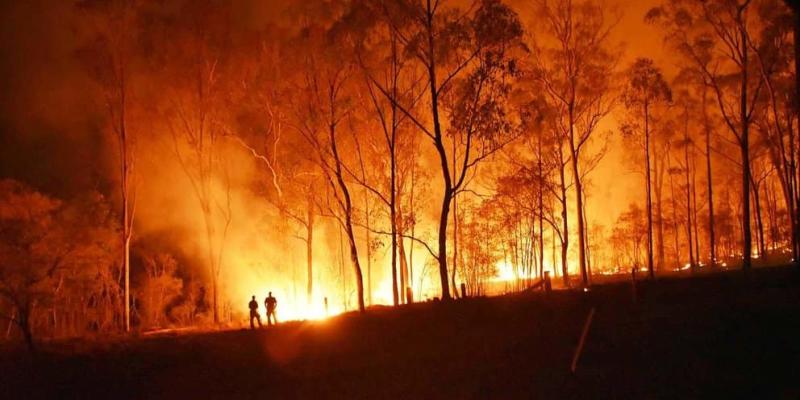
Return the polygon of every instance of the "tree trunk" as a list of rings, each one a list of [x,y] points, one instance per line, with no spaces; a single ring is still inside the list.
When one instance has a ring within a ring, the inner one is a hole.
[[[562,162],[559,171],[561,195],[560,201],[561,205],[562,228],[561,251],[562,277],[565,287],[570,287],[570,281],[567,258],[569,241],[568,214],[567,197],[567,190],[565,176],[564,165]]]
[[[689,252],[689,263],[692,272],[695,272],[696,267],[694,249],[694,243],[692,237],[692,204],[691,197],[690,162],[689,154],[690,140],[688,130],[688,122],[689,118],[688,113],[688,106],[684,106],[684,160],[686,192],[686,216],[687,224],[686,228],[687,232],[687,241]]]
[[[213,321],[215,324],[219,323],[218,293],[217,270],[213,247],[214,247],[214,241],[213,239],[215,231],[214,224],[213,224],[210,206],[207,201],[202,201],[202,207],[206,230],[206,236],[208,249],[207,250],[209,261],[209,265],[212,288],[212,303]]]
[[[694,243],[695,249],[694,253],[696,257],[698,264],[701,260],[699,243],[698,221],[697,190],[697,184],[696,180],[697,168],[695,164],[696,157],[693,150],[691,159],[692,165],[692,187],[691,185],[692,191],[693,227],[694,231]]]
[[[645,164],[646,192],[647,214],[647,232],[648,248],[647,259],[649,276],[652,280],[654,278],[653,235],[653,223],[652,200],[651,194],[652,190],[651,185],[650,148],[649,120],[648,105],[645,100],[644,107],[644,118],[645,140]]]
[[[453,261],[451,279],[451,284],[453,289],[454,297],[459,298],[457,287],[456,280],[457,269],[458,243],[458,223],[457,196],[453,195]],[[453,159],[455,162],[455,157]]]
[[[365,312],[364,291],[362,274],[358,256],[358,252],[354,235],[351,215],[346,215],[346,230],[349,243],[351,262],[353,266],[356,279],[357,291],[358,308],[361,313]]]
[[[544,238],[543,225],[544,204],[543,206],[544,190],[543,183],[544,183],[542,159],[543,158],[542,151],[542,139],[541,132],[538,136],[538,150],[537,148],[538,155],[537,159],[538,169],[538,181],[539,179],[537,195],[538,193],[538,210],[539,214],[538,218],[539,228],[539,258],[540,272],[543,277],[544,247]],[[555,264],[551,267],[555,268]]]
[[[710,258],[709,263],[712,268],[717,265],[715,228],[714,219],[714,205],[713,196],[712,173],[711,150],[711,130],[706,107],[707,93],[704,86],[702,97],[702,103],[703,121],[705,133],[706,172],[707,176],[707,198],[708,206],[709,256]]]
[[[372,255],[371,240],[370,236],[371,232],[370,211],[369,206],[369,199],[365,189],[364,197],[365,201],[365,235],[366,247],[367,269],[367,302],[371,305],[373,304],[372,299],[372,289],[371,285],[372,281],[371,277],[372,261]]]
[[[671,196],[672,210],[672,217],[674,236],[675,258],[675,263],[676,268],[680,268],[681,264],[680,260],[681,258],[679,240],[678,216],[677,213],[678,212],[677,197],[675,191],[674,182],[672,174],[669,175]]]
[[[584,216],[582,212],[583,208],[583,189],[578,164],[578,151],[575,146],[574,129],[574,124],[573,107],[570,105],[569,116],[570,129],[569,136],[569,143],[571,154],[570,158],[576,195],[576,212],[578,224],[578,241],[579,265],[582,277],[582,282],[584,287],[588,287],[589,281],[585,253],[586,248],[585,227]]]
[[[748,54],[747,37],[744,30],[740,28],[740,37],[742,49],[741,85],[740,98],[740,113],[741,131],[740,144],[742,164],[742,204],[743,252],[743,262],[742,267],[745,272],[749,272],[751,265],[751,258],[752,246],[750,220],[750,168],[749,145],[749,122],[747,102],[748,98],[747,83],[748,85]],[[743,10],[740,10],[738,17],[740,23]]]
[[[397,213],[397,199],[396,176],[396,163],[395,144],[393,143],[391,147],[390,164],[390,191],[390,219],[392,242],[391,246],[392,258],[391,263],[392,287],[393,305],[397,306],[399,303],[397,275],[398,240]],[[371,285],[370,288],[370,304],[372,304],[371,295]]]
[[[416,165],[415,160],[412,160],[409,205],[410,212],[413,214],[414,212],[414,201],[415,179],[415,171]],[[414,242],[412,239],[409,243],[409,252],[408,263],[409,281],[408,285],[413,289],[414,270],[413,267],[413,258]],[[410,233],[412,238],[415,237],[415,229],[416,223],[411,223],[411,231]],[[401,244],[404,239],[401,237],[400,240]]]
[[[654,214],[654,218],[656,225],[656,253],[657,259],[654,268],[657,272],[664,267],[665,263],[664,227],[663,214],[663,170],[663,162],[659,163],[658,144],[656,143],[652,148],[655,176],[653,180],[655,196]]]
[[[408,289],[411,285],[408,275],[407,270],[408,264],[407,264],[405,251],[404,244],[401,238],[398,242],[398,257],[400,264],[400,273],[402,285],[400,287],[402,303],[407,304],[411,302],[407,295]]]
[[[306,244],[307,278],[307,303],[311,304],[313,300],[313,241],[314,219],[313,203],[309,194],[307,213],[306,227],[307,231]]]
[[[331,148],[335,163],[335,173],[338,185],[344,199],[344,222],[347,238],[348,238],[351,262],[353,266],[356,280],[358,307],[360,312],[365,312],[364,292],[362,272],[359,260],[352,220],[352,210],[353,212],[352,202],[349,190],[344,180],[343,175],[341,161],[338,151],[335,134],[335,123],[330,123],[329,129]]]
[[[443,196],[440,216],[438,238],[438,250],[439,272],[441,284],[441,292],[442,300],[450,300],[451,298],[448,276],[447,255],[447,228],[451,201],[454,193],[450,175],[446,151],[444,147],[439,115],[438,93],[437,88],[436,64],[433,25],[433,10],[430,0],[428,0],[426,17],[428,61],[427,70],[429,81],[429,88],[431,100],[431,115],[434,127],[434,142],[440,161],[443,180]]]
[[[751,192],[755,213],[755,220],[757,231],[757,244],[759,252],[758,256],[762,259],[762,263],[766,259],[767,255],[766,246],[764,240],[764,228],[761,211],[760,190],[760,184],[755,182],[751,175],[751,184],[752,188]]]
[[[794,140],[790,137],[792,179],[795,181],[793,186],[795,191],[794,208],[794,217],[792,245],[793,258],[796,266],[800,268],[800,187],[797,186],[800,184],[800,168],[797,168],[794,154],[797,148],[794,144]],[[793,31],[795,78],[795,100],[794,104],[797,121],[797,126],[800,131],[800,99],[800,81],[800,4],[795,1],[789,1],[790,5],[793,11],[794,17],[794,27]]]
[[[18,307],[18,317],[17,324],[19,327],[29,351],[32,354],[36,352],[36,347],[34,341],[30,319],[33,312],[33,306],[30,302],[26,302],[22,307]]]

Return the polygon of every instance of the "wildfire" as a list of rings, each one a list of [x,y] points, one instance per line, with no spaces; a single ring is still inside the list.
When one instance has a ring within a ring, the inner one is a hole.
[[[534,271],[525,271],[524,269],[516,267],[512,264],[503,260],[497,262],[495,265],[496,269],[496,273],[494,277],[490,278],[490,281],[499,282],[504,282],[515,281],[521,279],[532,279],[537,277]],[[545,263],[544,271],[549,271],[552,275],[552,267]]]

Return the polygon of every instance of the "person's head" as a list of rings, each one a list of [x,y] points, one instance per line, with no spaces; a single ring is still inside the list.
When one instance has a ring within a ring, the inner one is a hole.
[[[253,294],[252,299],[255,300],[255,295],[254,296]]]
[[[267,294],[271,297],[272,296],[272,292],[271,291]]]

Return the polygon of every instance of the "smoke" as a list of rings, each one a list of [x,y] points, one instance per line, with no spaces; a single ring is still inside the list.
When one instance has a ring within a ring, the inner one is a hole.
[[[42,191],[64,198],[95,189],[106,195],[113,205],[119,202],[117,144],[108,127],[104,99],[97,86],[83,68],[74,53],[86,38],[73,2],[66,1],[30,0],[0,4],[0,176],[21,180]],[[345,245],[342,256],[338,226],[332,219],[319,216],[313,244],[314,298],[306,305],[306,252],[303,229],[280,213],[272,201],[275,196],[265,179],[266,169],[242,148],[223,139],[217,144],[225,167],[214,174],[212,181],[214,230],[212,240],[221,251],[221,299],[235,310],[243,310],[251,295],[263,298],[269,290],[278,297],[284,317],[320,316],[324,311],[324,300],[327,296],[331,313],[355,306],[355,284]],[[131,84],[137,87],[131,119],[131,130],[136,136],[135,196],[136,202],[133,252],[160,250],[172,253],[182,261],[184,270],[206,281],[210,278],[206,222],[194,188],[178,160],[168,125],[151,121],[163,104],[149,104],[154,97],[170,95],[163,88],[164,82],[150,81],[146,75]],[[632,198],[638,197],[638,175],[621,175],[619,169],[626,152],[616,142],[591,178],[589,212],[590,220],[609,226]],[[301,6],[302,2],[235,0],[230,3],[234,28],[251,32],[284,17],[288,5]],[[417,235],[427,239],[433,237],[441,192],[440,176],[428,142],[420,144],[420,162],[430,173],[429,200],[419,210]],[[388,239],[383,237],[384,246],[377,249],[372,265],[373,300],[383,303],[391,302]],[[415,277],[413,287],[418,291],[422,268],[430,256],[418,244],[414,253]],[[644,24],[627,16],[621,31],[627,38],[656,37],[632,34]],[[229,194],[231,217],[227,232],[218,208],[225,208]],[[364,236],[357,237],[366,280],[366,266]],[[428,280],[425,286],[434,294],[438,289],[438,282]],[[634,49],[656,47],[650,41]],[[613,123],[599,130],[614,129]],[[172,6],[180,1],[166,1]]]

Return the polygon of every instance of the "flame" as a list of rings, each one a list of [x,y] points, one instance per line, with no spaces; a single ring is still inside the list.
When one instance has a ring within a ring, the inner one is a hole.
[[[496,269],[496,273],[494,277],[490,278],[490,281],[499,282],[508,282],[523,279],[534,279],[538,277],[534,271],[527,272],[520,268],[516,268],[513,264],[501,259],[495,265]],[[545,266],[544,271],[553,274],[552,270],[552,266],[545,262]]]

